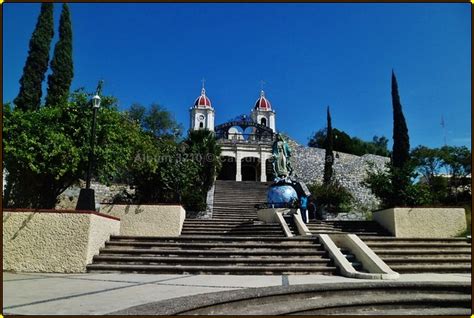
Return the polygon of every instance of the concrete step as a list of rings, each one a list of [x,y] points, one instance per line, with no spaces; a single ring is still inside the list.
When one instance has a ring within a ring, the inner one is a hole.
[[[148,265],[124,265],[102,264],[92,264],[87,266],[87,270],[90,272],[99,271],[137,272],[152,273],[184,273],[207,274],[221,273],[222,274],[306,274],[314,273],[325,274],[333,274],[337,268],[328,266],[293,266],[291,269],[284,265],[282,266],[200,266],[170,266]]]
[[[363,241],[367,243],[374,242],[422,242],[451,243],[456,242],[469,244],[471,244],[467,242],[465,238],[396,238],[392,236],[376,236],[372,237],[365,237]]]
[[[113,254],[138,254],[169,255],[204,255],[223,256],[234,255],[261,256],[272,256],[276,257],[291,256],[322,256],[326,255],[326,252],[321,250],[305,250],[301,251],[291,250],[247,250],[243,249],[241,250],[237,249],[227,250],[197,250],[165,249],[161,249],[121,248],[113,248],[107,247],[100,249],[100,255]]]
[[[230,213],[223,211],[217,210],[213,210],[212,218],[214,219],[218,216],[222,219],[228,219],[230,220],[240,218],[244,218],[257,219],[257,213],[247,211],[237,212],[230,212]]]
[[[393,249],[379,248],[373,247],[375,248],[371,248],[378,256],[385,255],[413,255],[420,254],[418,255],[427,254],[439,255],[446,254],[444,255],[453,254],[457,254],[470,255],[472,251],[468,248],[444,249],[440,248],[436,249],[429,249],[425,248],[421,249],[407,249],[409,248],[401,249]]]
[[[283,231],[279,232],[280,231],[268,232],[254,232],[244,231],[240,232],[232,231],[221,231],[217,232],[211,231],[183,231],[182,235],[213,235],[220,236],[218,235],[235,236],[252,236],[259,237],[263,236],[270,237],[285,237],[285,235]]]
[[[255,232],[262,233],[268,233],[266,234],[278,233],[282,232],[282,231],[281,227],[277,227],[266,229],[268,228],[260,229],[256,227],[254,228],[196,228],[192,227],[190,228],[183,228],[182,232],[183,235],[186,234],[184,232],[188,233],[193,232],[201,232],[224,233],[248,233],[250,237],[251,235],[252,237]]]
[[[255,217],[249,216],[247,217],[244,216],[240,217],[233,217],[229,219],[236,221],[246,222],[244,221],[252,221],[256,219]],[[216,215],[218,216],[213,216],[213,219],[218,220],[228,220],[229,218],[230,217],[224,216]]]
[[[445,249],[450,248],[465,248],[469,249],[470,245],[466,243],[462,242],[448,242],[444,243],[432,242],[403,242],[394,241],[390,242],[373,242],[365,243],[369,246],[375,248],[433,248],[437,248],[437,249],[441,248]]]
[[[152,241],[166,241],[189,242],[235,242],[253,242],[264,243],[273,242],[276,244],[295,244],[295,242],[318,242],[317,238],[311,237],[294,237],[290,238],[284,237],[259,238],[250,236],[246,237],[226,237],[224,236],[220,237],[205,235],[192,235],[190,236],[182,235],[178,237],[174,236],[163,237],[159,236],[134,236],[112,235],[110,240],[123,240],[127,241],[131,240],[136,241],[143,241],[147,242]]]
[[[255,249],[259,248],[270,249],[288,249],[290,248],[295,250],[308,249],[315,249],[322,248],[322,244],[295,244],[289,245],[261,243],[260,244],[244,243],[200,243],[178,242],[130,242],[114,241],[106,242],[105,246],[119,246],[150,247],[162,247],[183,248],[190,249],[194,248],[221,249],[225,248],[232,249],[238,248],[241,249]]]
[[[192,224],[185,222],[183,226],[183,227],[191,229],[211,229],[209,228],[216,229],[257,229],[261,230],[268,229],[272,230],[273,229],[280,229],[282,225],[278,224],[196,224]]]
[[[402,256],[397,256],[389,255],[383,257],[384,262],[392,264],[399,263],[407,264],[408,263],[433,263],[445,262],[448,263],[461,263],[465,262],[470,263],[472,257],[468,256],[459,255],[455,254],[456,255],[448,256],[441,255],[433,256],[420,256],[416,255],[408,256],[404,255]]]
[[[378,234],[374,232],[356,231],[337,231],[325,230],[321,231],[315,230],[308,228],[311,233],[314,234],[354,234],[362,236],[369,235],[373,235]]]
[[[332,261],[328,258],[319,257],[281,258],[252,258],[222,257],[218,258],[198,257],[161,257],[139,256],[102,255],[94,256],[94,263],[118,263],[116,262],[125,263],[142,263],[146,262],[150,263],[185,264],[191,263],[192,265],[201,264],[223,264],[227,265],[248,264],[317,264],[328,264]]]
[[[246,225],[261,224],[263,223],[258,223],[258,221],[244,221],[244,222],[236,220],[215,219],[186,219],[184,223],[185,224],[197,224],[202,225],[200,224],[219,225]]]
[[[393,265],[389,265],[391,269],[397,272],[402,273],[471,273],[471,267],[469,263],[469,265],[457,264],[436,264],[430,263],[432,264],[409,264]]]

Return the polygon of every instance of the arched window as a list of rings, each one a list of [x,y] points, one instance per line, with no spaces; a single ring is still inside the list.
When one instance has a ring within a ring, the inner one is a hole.
[[[204,128],[204,126],[203,122],[201,122],[200,121],[199,126],[200,129]]]
[[[261,118],[261,125],[266,126],[267,126],[267,122],[266,118]]]

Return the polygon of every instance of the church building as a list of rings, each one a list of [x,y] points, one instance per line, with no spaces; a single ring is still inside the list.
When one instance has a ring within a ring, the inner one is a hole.
[[[218,177],[219,180],[254,181],[273,181],[273,169],[271,161],[272,155],[272,145],[277,132],[276,127],[275,112],[272,107],[270,101],[266,98],[265,93],[262,88],[259,98],[256,101],[249,115],[242,115],[228,122],[215,126],[215,111],[204,87],[201,89],[201,95],[197,97],[193,105],[190,109],[190,130],[208,129],[215,132],[217,138],[222,150],[221,157],[223,164],[221,171]]]

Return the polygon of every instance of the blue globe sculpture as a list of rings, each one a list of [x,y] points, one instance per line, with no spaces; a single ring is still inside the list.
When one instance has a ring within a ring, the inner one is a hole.
[[[277,186],[270,187],[267,193],[267,204],[273,204],[277,207],[283,207],[299,199],[295,190],[292,186],[288,185],[279,185]]]

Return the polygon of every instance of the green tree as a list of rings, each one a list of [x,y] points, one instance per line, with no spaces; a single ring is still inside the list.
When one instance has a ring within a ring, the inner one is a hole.
[[[196,211],[201,211],[205,209],[207,192],[211,187],[221,167],[220,158],[220,150],[213,133],[207,130],[191,131],[185,141],[179,143],[170,139],[156,139],[153,135],[148,135],[151,139],[143,143],[139,152],[130,165],[132,172],[132,183],[136,190],[136,199],[138,203],[153,203],[162,202],[183,204],[186,209]]]
[[[373,138],[372,142],[373,146],[374,144],[375,150],[373,153],[374,154],[384,156],[389,156],[390,154],[388,150],[388,139],[384,136],[378,137],[376,134]]]
[[[443,166],[449,178],[449,192],[451,200],[455,203],[457,203],[459,198],[459,194],[464,194],[465,199],[470,198],[471,193],[470,188],[470,179],[467,175],[471,174],[472,156],[471,151],[465,146],[460,147],[444,146],[439,151],[443,161]]]
[[[375,196],[380,199],[382,208],[390,208],[399,205],[393,183],[394,175],[398,178],[397,173],[402,173],[411,177],[415,177],[412,167],[410,165],[406,165],[404,170],[395,169],[390,163],[383,169],[376,169],[372,164],[367,171],[367,175],[362,184],[370,189]],[[427,185],[420,183],[416,183],[409,182],[402,192],[406,205],[411,206],[420,206],[430,204],[434,201]]]
[[[73,77],[72,37],[72,28],[69,8],[67,4],[63,4],[60,20],[59,29],[59,39],[55,46],[53,57],[51,61],[51,69],[52,73],[48,77],[48,84],[46,100],[46,105],[64,105],[67,101],[71,84]]]
[[[392,181],[394,200],[394,204],[403,206],[407,204],[406,195],[406,189],[410,182],[410,176],[411,172],[408,166],[410,158],[409,154],[410,148],[408,131],[399,96],[397,80],[392,69],[392,92],[393,118],[393,142],[392,159],[391,161],[393,169],[392,177]]]
[[[308,185],[308,189],[309,189],[314,199],[316,200],[317,208],[321,213],[323,209],[332,213],[346,212],[350,211],[354,199],[351,193],[336,180],[329,184],[320,184],[316,183]]]
[[[138,122],[144,131],[148,132],[158,138],[169,138],[174,139],[179,137],[182,133],[182,126],[176,122],[171,113],[167,109],[156,103],[151,104],[148,109],[140,104],[134,103],[127,112],[129,118],[134,121]]]
[[[185,143],[187,146],[187,152],[198,162],[200,169],[200,183],[199,188],[206,192],[210,190],[222,166],[221,160],[220,159],[221,149],[217,142],[213,132],[203,129],[202,130],[190,131]]]
[[[331,183],[333,172],[334,155],[333,150],[333,142],[332,127],[329,106],[327,108],[327,132],[325,154],[325,160],[324,169],[323,184],[327,185]]]
[[[23,112],[6,105],[4,109],[4,137],[3,141],[4,157],[4,165],[8,173],[7,187],[5,193],[4,205],[25,208],[54,208],[58,196],[68,187],[85,177],[89,148],[90,120],[84,120],[92,117],[92,110],[89,104],[89,98],[87,94],[81,91],[73,94],[71,102],[61,107],[45,107],[33,112]],[[126,119],[116,108],[116,100],[111,97],[103,96],[97,120],[97,138],[93,174],[97,180],[103,183],[108,183],[126,168],[133,153],[134,147],[138,144],[137,137],[140,133],[139,127]]]
[[[411,151],[411,158],[419,173],[429,186],[432,187],[434,186],[435,179],[444,163],[442,153],[439,149],[436,148],[434,149],[423,146],[419,146]]]
[[[141,125],[143,123],[146,111],[146,108],[142,105],[137,103],[133,103],[130,108],[127,112],[127,115],[130,119],[131,120],[140,124]]]
[[[18,96],[14,99],[14,103],[18,109],[25,111],[30,110],[35,110],[40,109],[42,92],[42,84],[48,67],[50,46],[54,34],[53,15],[53,3],[41,3],[41,11],[36,26],[29,43],[29,50],[27,59],[23,70],[23,74],[20,80],[20,90]]]
[[[346,133],[336,128],[333,128],[333,150],[336,151],[360,156],[366,154],[373,154],[383,156],[389,156],[390,154],[387,148],[388,139],[382,135],[382,137],[374,136],[371,142],[364,141],[359,138],[350,136]],[[322,128],[315,133],[310,139],[308,143],[309,147],[326,148],[326,128]]]

